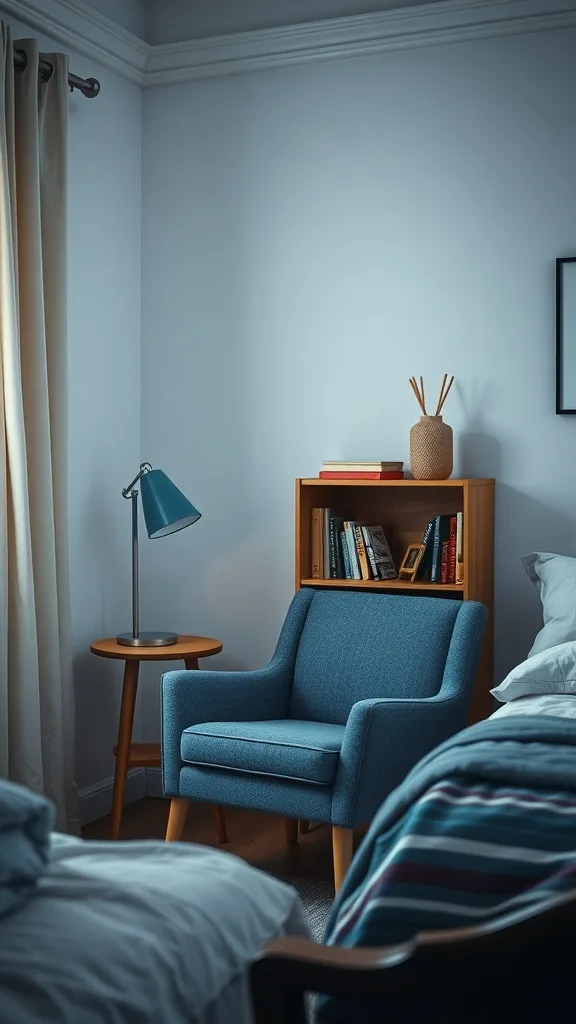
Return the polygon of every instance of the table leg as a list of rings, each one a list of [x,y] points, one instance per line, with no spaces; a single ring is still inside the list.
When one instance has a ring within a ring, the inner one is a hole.
[[[227,843],[228,841],[224,811],[220,805],[213,805],[213,816],[219,843]],[[189,670],[198,670],[198,658],[187,658],[185,661],[185,667]]]
[[[111,818],[111,839],[118,839],[120,834],[124,798],[131,742],[140,663],[136,659],[125,662],[116,757]]]

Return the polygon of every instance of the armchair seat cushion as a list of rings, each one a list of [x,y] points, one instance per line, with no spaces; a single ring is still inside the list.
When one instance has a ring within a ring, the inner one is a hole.
[[[212,768],[216,767],[236,771],[291,779],[318,785],[332,785],[335,779],[345,727],[326,723],[283,719],[281,720],[241,722],[211,722],[194,725],[184,730],[181,740],[181,757],[184,762]]]

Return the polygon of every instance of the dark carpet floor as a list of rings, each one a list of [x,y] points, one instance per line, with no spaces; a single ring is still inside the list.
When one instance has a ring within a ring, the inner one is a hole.
[[[334,899],[334,891],[332,883],[327,881],[297,877],[282,877],[281,880],[294,887],[298,892],[314,937],[319,942],[323,941],[324,930]]]

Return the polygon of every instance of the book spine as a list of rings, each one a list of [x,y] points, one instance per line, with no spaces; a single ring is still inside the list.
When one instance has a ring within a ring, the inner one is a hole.
[[[344,566],[344,578],[348,579],[352,578],[346,533],[343,528],[340,532],[340,541]]]
[[[369,480],[404,479],[404,473],[399,471],[372,472],[364,471],[357,472],[355,471],[323,471],[319,472],[319,479],[344,479],[359,480],[364,479]]]
[[[331,579],[338,579],[337,551],[337,536],[336,521],[335,517],[330,516],[329,521],[329,554],[330,576]]]
[[[336,563],[336,578],[344,580],[345,576],[344,555],[341,536],[343,523],[342,517],[337,517],[335,520],[335,525]]]
[[[432,555],[430,571],[430,576],[431,582],[436,583],[440,582],[441,556],[441,538],[440,534],[441,526],[441,516],[437,514],[434,518]]]
[[[330,578],[330,558],[329,535],[329,530],[330,508],[323,508],[323,550],[324,554],[323,565],[323,578],[328,579]]]
[[[361,525],[356,525],[354,529],[355,542],[360,570],[362,579],[367,581],[371,578]]]
[[[323,510],[318,508],[313,508],[311,514],[311,574],[312,578],[317,579],[323,578],[323,556],[322,541],[323,519]]]
[[[463,538],[463,512],[458,512],[456,517],[457,519],[456,557],[456,575],[455,582],[459,584],[463,584],[464,580]]]
[[[448,551],[448,560],[447,583],[455,584],[456,580],[456,562],[457,540],[457,518],[455,514],[450,517]]]
[[[441,543],[441,559],[440,582],[445,585],[448,581],[449,546],[449,539],[443,539]]]
[[[354,529],[355,523],[352,521],[348,521],[344,525],[348,547],[351,571],[351,578],[356,579],[362,579],[358,562],[354,534]]]
[[[372,545],[372,540],[370,528],[366,526],[362,526],[362,531],[364,539],[365,548],[373,580],[378,580],[379,578],[378,570],[373,548]]]
[[[429,579],[432,559],[432,553],[434,538],[434,520],[430,520],[423,534],[421,543],[424,547],[424,551],[416,575],[416,579]]]
[[[377,570],[377,579],[384,580],[396,578],[398,574],[394,564],[384,529],[381,525],[376,524],[368,528],[370,529],[371,545],[373,549]]]

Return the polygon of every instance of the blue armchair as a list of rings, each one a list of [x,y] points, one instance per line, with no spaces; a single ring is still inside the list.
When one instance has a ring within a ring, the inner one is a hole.
[[[172,798],[166,840],[180,838],[191,799],[273,812],[294,820],[294,840],[299,818],[332,824],[335,884],[338,890],[352,858],[353,827],[368,822],[384,799],[424,754],[465,725],[487,613],[483,605],[474,602],[309,588],[298,591],[291,604],[272,660],[264,669],[249,672],[171,671],[162,679],[162,762],[164,793]]]

